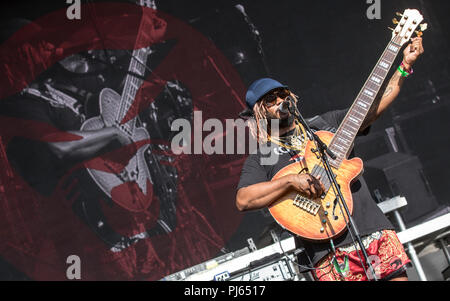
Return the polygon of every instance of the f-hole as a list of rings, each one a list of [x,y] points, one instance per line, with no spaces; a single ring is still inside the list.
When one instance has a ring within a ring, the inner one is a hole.
[[[337,204],[338,201],[336,197],[333,202],[333,208],[332,212],[333,218],[334,220],[338,220],[338,216],[335,215],[335,211]]]
[[[339,217],[335,215],[335,210],[338,203],[338,201],[337,197],[336,197],[333,202],[333,208],[332,212],[333,218],[334,220],[338,220]],[[340,188],[340,184],[338,184],[339,190]]]

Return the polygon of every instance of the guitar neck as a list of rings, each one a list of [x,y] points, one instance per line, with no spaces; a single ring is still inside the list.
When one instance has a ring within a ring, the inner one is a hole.
[[[128,73],[125,80],[123,91],[121,95],[121,104],[117,119],[120,122],[125,117],[133,103],[136,95],[142,83],[142,79],[145,73],[145,67],[147,54],[145,49],[139,49],[133,51],[130,64],[128,69]]]
[[[117,122],[120,123],[127,114],[134,101],[136,95],[141,85],[145,74],[147,58],[149,53],[148,49],[142,48],[133,50],[131,57],[127,75],[125,81],[123,91],[121,97],[121,104],[116,117]],[[151,41],[151,37],[146,33],[151,31],[152,23],[148,16],[143,13],[135,45],[149,45]],[[124,125],[132,132],[134,129],[135,119],[132,119]]]
[[[336,160],[330,160],[330,164],[337,169],[345,158],[346,159],[352,148],[354,140],[362,125],[387,75],[401,48],[401,46],[393,41],[390,41],[382,55],[373,69],[365,83],[336,132],[334,137],[330,143],[329,149],[336,154]]]

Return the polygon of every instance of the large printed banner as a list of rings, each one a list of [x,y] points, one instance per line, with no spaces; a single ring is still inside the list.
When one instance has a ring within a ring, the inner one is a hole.
[[[170,141],[176,133],[170,130],[172,122],[180,117],[191,121],[200,111],[202,118],[235,119],[243,107],[244,86],[233,67],[211,42],[185,23],[154,9],[137,5],[120,3],[99,3],[81,5],[81,19],[70,20],[65,9],[41,17],[15,31],[0,47],[0,155],[1,161],[0,180],[0,257],[32,280],[66,280],[72,258],[79,258],[82,280],[157,280],[172,273],[205,261],[217,255],[237,228],[241,218],[234,205],[235,189],[244,157],[240,155],[210,154],[173,154]]]

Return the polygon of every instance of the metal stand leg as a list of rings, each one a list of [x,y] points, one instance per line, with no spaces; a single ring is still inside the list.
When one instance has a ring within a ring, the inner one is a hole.
[[[442,238],[438,240],[438,241],[441,246],[445,256],[449,265],[442,271],[442,273],[444,280],[450,280],[450,254],[447,248],[447,246],[445,238]]]
[[[420,280],[423,281],[427,281],[426,277],[421,264],[418,257],[413,245],[410,241],[406,245],[412,261],[417,272]],[[396,220],[401,231],[407,230],[401,216],[397,210],[392,211]]]
[[[439,242],[441,246],[448,263],[450,264],[450,254],[448,250],[444,239],[442,238],[443,239],[439,239]]]
[[[409,252],[412,262],[413,262],[417,272],[420,280],[423,281],[427,281],[427,279],[424,272],[421,264],[412,243],[410,242],[406,244],[408,248],[408,252]]]

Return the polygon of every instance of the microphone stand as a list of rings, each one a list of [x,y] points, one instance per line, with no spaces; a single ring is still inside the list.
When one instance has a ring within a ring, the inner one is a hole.
[[[249,17],[246,13],[243,6],[240,4],[236,5],[235,4],[235,8],[240,11],[240,12],[244,17],[244,19],[249,26],[252,33],[254,39],[257,43],[257,50],[261,57],[262,62],[264,68],[267,75],[270,76],[270,71],[268,67],[262,45],[262,40],[259,31],[256,27],[251,21]]]
[[[345,201],[339,185],[329,163],[327,153],[334,160],[336,156],[327,146],[311,129],[308,124],[299,111],[296,105],[290,100],[289,112],[305,127],[309,140],[315,142],[316,148],[313,152],[321,159],[325,170],[338,200],[341,204],[341,211],[343,206],[348,217],[348,222],[343,213],[343,215],[347,224],[347,228],[352,231],[359,245],[366,263],[368,265],[371,277],[368,276],[363,263],[362,266],[368,278],[378,281],[375,271],[369,259],[366,251],[361,239],[361,236],[353,220],[348,207]],[[334,244],[332,239],[330,239],[331,246],[334,253],[335,251]]]

